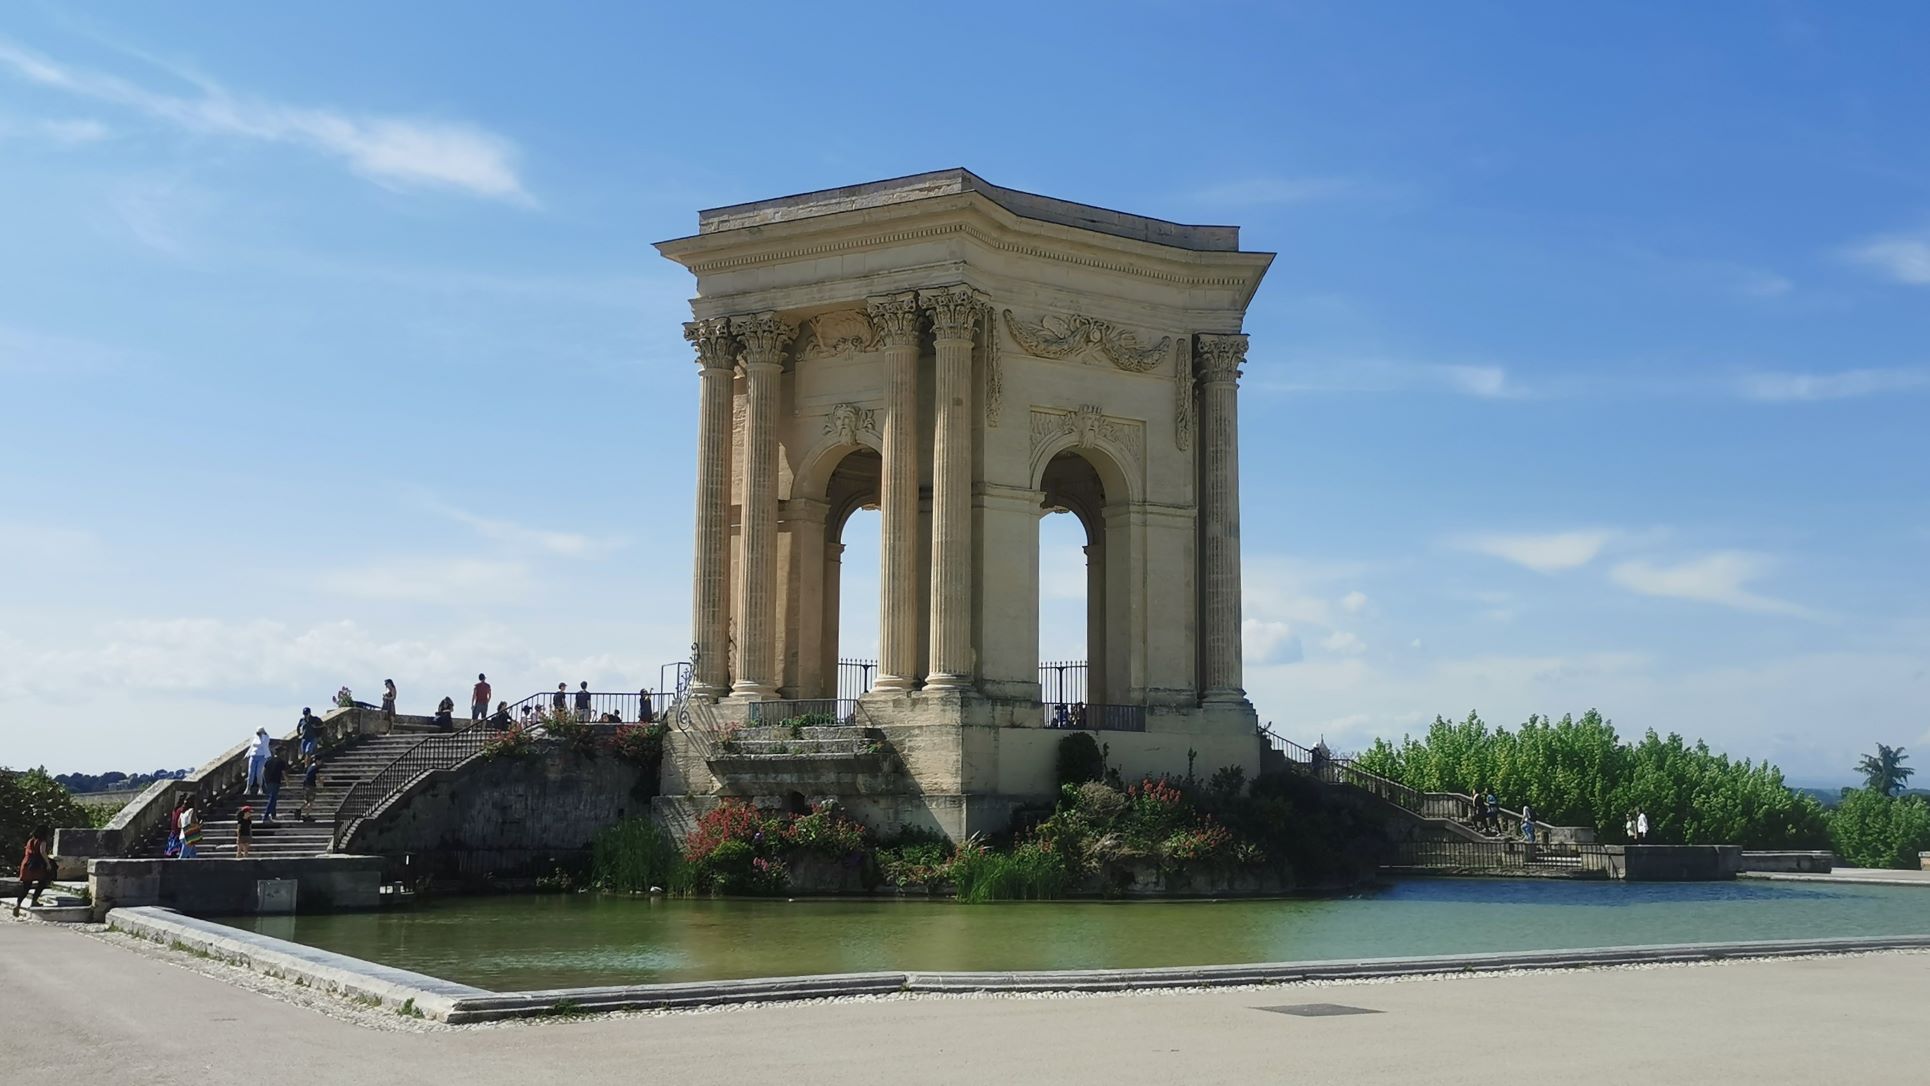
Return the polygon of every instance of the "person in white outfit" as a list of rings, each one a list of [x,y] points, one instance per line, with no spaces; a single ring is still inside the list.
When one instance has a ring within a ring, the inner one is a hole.
[[[250,757],[246,791],[251,794],[258,793],[261,788],[264,768],[272,752],[272,741],[264,728],[257,729]]]
[[[1645,811],[1639,811],[1636,817],[1635,830],[1635,837],[1638,842],[1645,842],[1649,832],[1649,821]]]

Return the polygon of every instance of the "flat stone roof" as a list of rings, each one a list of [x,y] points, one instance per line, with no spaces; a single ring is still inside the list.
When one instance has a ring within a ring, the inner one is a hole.
[[[1240,251],[1238,226],[1187,225],[995,186],[963,168],[955,168],[699,211],[699,234],[703,235],[948,196],[974,191],[1020,217],[1178,248],[1199,251]]]

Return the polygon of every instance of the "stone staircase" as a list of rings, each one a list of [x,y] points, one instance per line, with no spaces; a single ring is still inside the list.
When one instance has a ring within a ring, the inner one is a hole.
[[[63,923],[85,923],[92,919],[85,882],[57,881],[40,894],[40,905],[23,907],[22,916],[48,922]],[[0,879],[0,909],[4,909],[4,916],[11,916],[12,906],[19,891],[19,881],[13,878]]]
[[[330,852],[335,837],[335,811],[353,785],[375,775],[435,731],[399,725],[394,733],[352,739],[323,755],[316,800],[302,812],[302,767],[291,766],[280,793],[276,821],[264,822],[266,795],[235,792],[217,798],[202,812],[203,834],[198,858],[233,858],[236,854],[236,829],[240,807],[251,805],[256,822],[250,855],[257,858],[309,857]],[[160,856],[165,848],[164,827],[148,838],[137,855]]]

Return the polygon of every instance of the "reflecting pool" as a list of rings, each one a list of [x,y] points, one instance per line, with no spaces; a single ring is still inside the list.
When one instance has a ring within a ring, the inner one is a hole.
[[[973,905],[917,900],[667,900],[586,894],[448,898],[381,913],[225,919],[233,926],[498,991],[609,984],[891,970],[982,970],[1171,966],[1697,942],[1930,933],[1930,888],[1741,881],[1724,883],[1636,883],[1482,879],[1408,879],[1369,894],[1335,899],[1208,902],[1032,903]]]

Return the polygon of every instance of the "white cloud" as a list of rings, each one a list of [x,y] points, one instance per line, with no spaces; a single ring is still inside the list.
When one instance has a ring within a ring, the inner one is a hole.
[[[1491,364],[1431,363],[1379,358],[1327,358],[1288,360],[1282,368],[1283,377],[1262,381],[1260,386],[1272,391],[1295,393],[1394,393],[1440,391],[1483,399],[1518,399],[1530,397],[1530,391],[1512,378],[1503,366]]]
[[[506,138],[468,123],[386,116],[357,116],[326,108],[304,107],[238,97],[212,81],[195,79],[196,93],[186,97],[153,90],[119,77],[72,68],[0,39],[0,63],[26,80],[82,97],[127,107],[190,132],[301,146],[334,157],[365,178],[391,186],[452,189],[487,198],[530,202],[516,169],[517,148]]]
[[[1819,617],[1810,608],[1750,591],[1749,583],[1767,575],[1775,563],[1765,556],[1737,551],[1723,551],[1671,566],[1663,566],[1641,561],[1622,562],[1609,570],[1612,581],[1637,594],[1715,604],[1749,612],[1807,617]]]
[[[1894,234],[1872,238],[1844,249],[1844,255],[1851,261],[1871,269],[1901,284],[1917,286],[1930,286],[1930,236]]]
[[[321,578],[321,586],[333,592],[366,599],[453,605],[487,605],[524,596],[533,587],[529,569],[521,562],[478,559],[407,558],[383,561],[327,574]]]
[[[1359,613],[1368,605],[1368,597],[1363,593],[1355,589],[1346,594],[1340,601],[1342,608],[1349,613]]]
[[[1347,654],[1358,654],[1366,651],[1367,645],[1353,632],[1336,630],[1321,639],[1320,645],[1323,650],[1334,653]]]
[[[429,507],[433,511],[470,527],[485,539],[506,544],[518,550],[539,552],[554,556],[570,558],[592,558],[604,555],[622,547],[624,542],[618,539],[588,536],[580,533],[531,528],[511,521],[489,518],[431,500]]]
[[[1757,373],[1744,375],[1738,389],[1745,398],[1768,402],[1797,402],[1853,398],[1886,393],[1930,389],[1930,369],[1860,369],[1820,374],[1792,373]]]
[[[1242,623],[1242,654],[1244,663],[1250,666],[1293,663],[1302,659],[1304,654],[1301,640],[1287,623],[1247,618]]]
[[[1551,573],[1579,568],[1593,561],[1612,537],[1612,533],[1597,529],[1543,534],[1488,534],[1465,537],[1455,542],[1462,548],[1502,559],[1541,573]]]

